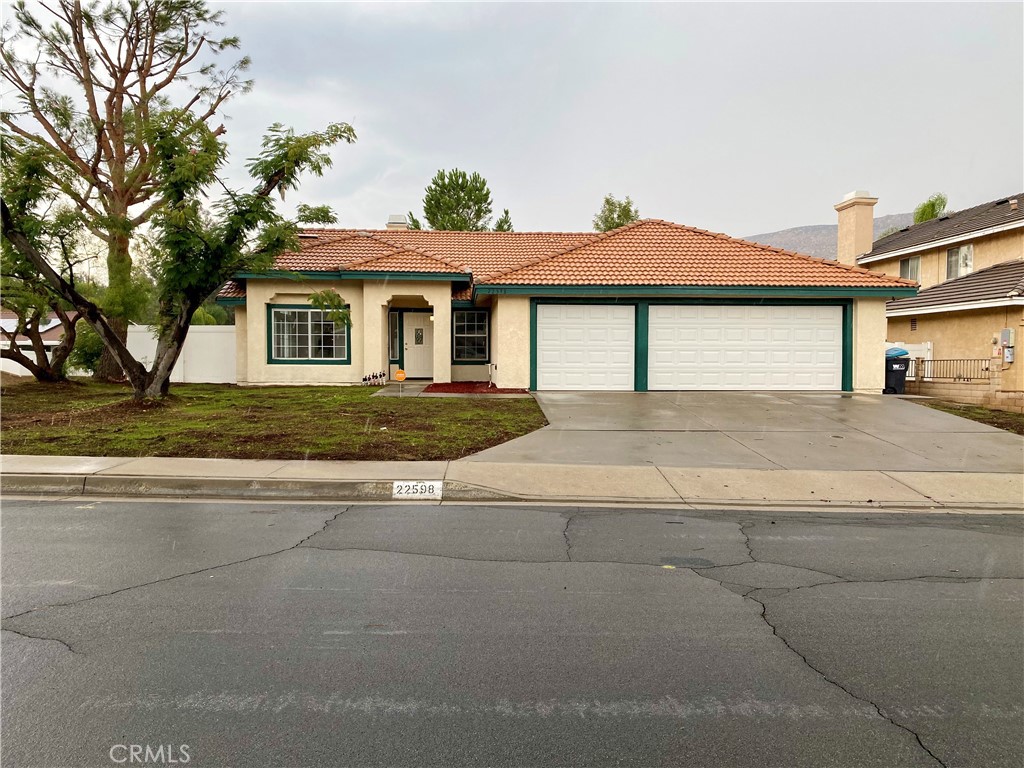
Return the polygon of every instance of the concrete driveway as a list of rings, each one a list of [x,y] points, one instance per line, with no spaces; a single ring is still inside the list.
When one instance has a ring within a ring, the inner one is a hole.
[[[551,424],[536,432],[466,458],[470,461],[521,462],[769,469],[1024,472],[1024,437],[889,396],[828,393],[690,392],[653,393],[572,393],[537,393],[536,398]]]

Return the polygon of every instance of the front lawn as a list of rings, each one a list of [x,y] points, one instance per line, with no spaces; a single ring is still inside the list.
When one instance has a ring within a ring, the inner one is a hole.
[[[400,460],[440,460],[457,459],[544,427],[546,419],[533,399],[371,398],[377,387],[270,387],[248,388],[225,385],[172,385],[171,396],[161,403],[134,403],[126,386],[94,383],[38,384],[33,381],[11,384],[5,377],[0,400],[0,450],[9,454],[187,457],[273,459]]]
[[[1024,415],[1011,412],[987,408],[979,406],[954,403],[940,400],[921,399],[916,401],[929,407],[1012,432],[1019,435],[1024,435]]]

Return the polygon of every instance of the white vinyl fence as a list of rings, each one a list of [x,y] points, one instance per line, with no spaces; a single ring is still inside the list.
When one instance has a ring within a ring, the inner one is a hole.
[[[907,351],[910,356],[910,362],[907,373],[907,379],[913,379],[916,374],[916,361],[919,357],[925,360],[932,360],[932,342],[923,342],[914,344],[910,344],[896,341],[898,342],[886,342],[884,349],[887,350],[893,347],[898,347]]]
[[[236,383],[236,363],[235,326],[192,325],[189,330],[185,343],[171,376],[171,381],[175,383]],[[132,355],[149,369],[152,364],[156,348],[156,339],[150,327],[133,325],[128,328],[127,346]]]

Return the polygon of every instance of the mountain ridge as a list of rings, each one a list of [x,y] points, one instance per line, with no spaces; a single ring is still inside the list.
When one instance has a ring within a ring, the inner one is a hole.
[[[822,258],[836,259],[838,225],[833,224],[799,226],[772,232],[747,236],[742,239]],[[876,241],[883,231],[893,228],[901,229],[913,223],[913,213],[899,213],[875,217],[873,233]]]

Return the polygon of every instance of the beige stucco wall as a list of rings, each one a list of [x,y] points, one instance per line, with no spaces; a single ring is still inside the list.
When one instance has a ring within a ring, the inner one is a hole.
[[[911,330],[911,317],[895,317],[888,320],[887,340],[911,343],[932,342],[932,355],[934,359],[987,358],[992,354],[993,340],[1003,328],[1017,328],[1018,345],[1024,340],[1020,338],[1024,321],[1024,311],[1019,306],[988,309],[917,315],[917,330]]]
[[[973,240],[973,271],[1011,260],[1024,258],[1024,229],[1018,229]],[[919,273],[921,288],[926,288],[946,281],[946,259],[948,249],[953,246],[940,247],[862,265],[872,271],[899,277],[899,260],[913,256],[921,256],[920,273]]]
[[[365,375],[390,369],[387,363],[387,304],[395,295],[423,297],[434,309],[433,378],[435,382],[450,382],[451,284],[443,281],[300,281],[264,279],[247,281],[247,311],[236,314],[236,324],[244,322],[246,329],[239,331],[239,343],[244,349],[238,352],[239,382],[253,384],[359,384]],[[351,361],[350,365],[328,364],[284,364],[267,362],[267,304],[306,304],[310,293],[330,288],[336,290],[349,306],[352,327],[350,335]]]
[[[236,382],[241,385],[248,384],[248,325],[246,305],[235,306],[234,317],[235,322],[236,360]]]
[[[883,352],[886,335],[885,298],[862,298],[854,300],[853,313],[853,391],[878,394],[883,390],[885,377]]]
[[[530,384],[530,298],[525,296],[495,296],[492,308],[491,320],[492,326],[492,343],[491,359],[494,366],[494,381],[497,386],[503,388],[528,388]]]

